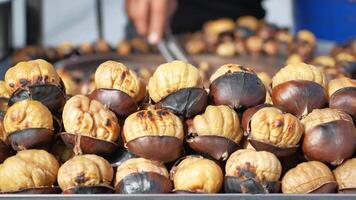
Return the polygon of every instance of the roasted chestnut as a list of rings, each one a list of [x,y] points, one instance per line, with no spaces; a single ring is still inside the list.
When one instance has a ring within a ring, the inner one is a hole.
[[[10,106],[19,101],[26,99],[31,99],[39,101],[47,107],[53,113],[57,113],[61,111],[64,104],[66,100],[65,89],[63,85],[59,76],[51,64],[44,60],[39,59],[25,62],[21,62],[7,70],[5,77],[5,81],[7,85],[8,89],[12,94],[9,100],[9,106]]]
[[[199,156],[187,156],[175,166],[171,169],[170,174],[172,180],[174,184],[174,193],[215,193],[219,192],[222,186],[223,182],[223,174],[220,166],[213,161]]]
[[[117,169],[115,180],[115,187],[116,193],[127,194],[146,194],[169,193],[172,191],[172,184],[167,170],[164,165],[159,162],[155,161],[148,160],[143,158],[131,158],[121,164]]]
[[[332,108],[341,110],[345,112],[350,115],[353,119],[354,123],[356,123],[356,80],[351,79],[344,77],[342,78],[335,79],[331,81],[330,81],[328,86],[329,102],[329,107]]]
[[[175,61],[163,64],[158,67],[149,81],[148,88],[149,95],[153,101],[157,103],[157,107],[171,110],[172,112],[185,118],[189,118],[201,113],[205,110],[207,104],[208,98],[207,92],[203,88],[203,83],[198,69],[191,65],[182,61],[176,60]]]
[[[146,89],[143,83],[137,76],[135,72],[131,70],[121,63],[113,61],[106,61],[100,65],[97,69],[95,73],[95,81],[96,89],[88,96],[92,99],[94,99],[109,107],[118,117],[124,117],[138,110],[137,103],[143,100],[146,94]]]
[[[210,95],[214,104],[219,105],[227,105],[233,108],[238,111],[242,111],[248,108],[261,104],[265,102],[266,92],[265,86],[255,73],[251,69],[235,64],[226,64],[217,69],[216,71],[210,78],[211,85],[210,86]]]
[[[301,30],[297,32],[296,38],[297,42],[304,42],[308,44],[308,45],[315,46],[316,42],[316,39],[315,35],[311,32],[307,30]]]
[[[225,41],[227,42],[220,43],[216,48],[216,54],[219,56],[226,57],[230,57],[234,56],[235,52],[235,43],[232,41]]]
[[[285,62],[286,65],[295,64],[297,64],[303,62],[304,60],[301,56],[295,53],[291,54],[287,57],[287,58]]]
[[[189,132],[186,140],[191,148],[196,151],[210,156],[217,160],[226,160],[232,152],[239,148],[239,144],[242,138],[243,134],[238,116],[235,111],[227,106],[221,105],[219,106],[208,106],[203,114],[195,116]]]
[[[63,83],[65,87],[65,91],[66,95],[70,96],[74,96],[75,95],[80,94],[80,90],[79,86],[74,80],[74,79],[69,72],[63,69],[58,69],[57,72],[63,82]]]
[[[66,41],[61,43],[56,47],[57,55],[58,53],[58,58],[61,59],[71,56],[76,53],[76,50],[74,44],[70,42]]]
[[[19,152],[15,155],[6,159],[3,164],[0,165],[0,191],[4,193],[16,193],[39,194],[43,194],[60,193],[60,189],[54,186],[59,168],[59,164],[54,156],[43,150],[25,150]]]
[[[193,55],[195,54],[199,54],[204,52],[206,48],[206,46],[203,40],[203,38],[193,38],[189,40],[185,43],[185,49],[187,52],[188,53]]]
[[[252,146],[257,150],[269,151],[279,157],[287,156],[291,155],[297,151],[298,145],[301,138],[303,134],[303,126],[297,118],[291,114],[287,113],[284,113],[280,110],[274,107],[266,107],[260,109],[251,117],[247,127],[248,139]]]
[[[85,42],[81,43],[78,47],[78,53],[81,55],[88,55],[93,54],[93,50],[94,52],[92,45],[88,42]]]
[[[281,164],[275,155],[271,153],[264,151],[256,151],[248,149],[243,149],[235,152],[230,156],[226,163],[225,170],[226,174],[225,175],[224,188],[226,193],[251,193],[255,194],[276,193],[279,191],[280,186],[279,179],[281,174],[282,168]]]
[[[239,17],[236,21],[237,26],[239,27],[243,27],[255,32],[259,27],[259,23],[260,24],[257,18],[253,16],[243,16]]]
[[[338,185],[338,189],[339,193],[355,193],[356,191],[356,158],[354,158],[346,161],[335,169],[333,172]]]
[[[310,160],[315,160],[328,163],[335,165],[339,165],[346,159],[350,158],[356,149],[356,129],[350,116],[344,112],[336,109],[324,108],[326,109],[316,109],[300,121],[304,124],[305,132],[302,148],[306,158]]]
[[[263,104],[262,104],[252,107],[248,109],[243,112],[241,120],[241,124],[245,133],[246,136],[247,134],[248,128],[251,117],[259,110],[265,107],[270,107],[274,106],[271,104],[265,103]]]
[[[114,189],[112,188],[111,183],[113,179],[113,169],[108,161],[103,158],[93,154],[89,154],[85,155],[78,155],[72,158],[63,164],[59,169],[57,179],[59,187],[62,189],[64,194],[92,194],[109,193],[113,193]]]
[[[8,89],[7,90],[6,83],[4,81],[0,81],[0,114],[4,114],[6,111],[8,107],[8,102],[9,98],[11,95],[11,94]]]
[[[130,44],[134,52],[143,53],[148,53],[150,50],[150,48],[148,44],[145,39],[144,39],[140,37],[134,37],[134,38],[130,40]]]
[[[77,95],[70,98],[67,102],[64,107],[62,116],[64,128],[66,132],[61,133],[60,135],[64,143],[70,148],[74,148],[74,152],[77,154],[98,154],[103,155],[112,153],[120,142],[119,136],[120,132],[120,127],[117,119],[114,113],[98,101],[89,99],[89,98],[83,95]]]
[[[335,67],[336,65],[336,63],[335,59],[329,56],[319,56],[315,58],[314,58],[312,62],[313,65],[319,67]]]
[[[290,113],[298,117],[302,117],[308,114],[314,109],[322,108],[326,105],[327,101],[327,95],[325,89],[326,84],[326,80],[325,75],[322,70],[314,66],[303,63],[299,63],[295,64],[290,64],[279,70],[272,80],[272,98],[273,104],[280,107],[285,111]]]
[[[257,55],[261,53],[263,46],[263,41],[260,37],[256,36],[253,36],[249,37],[246,41],[246,47],[249,52],[254,55]]]
[[[272,40],[274,39],[270,39],[266,41],[265,41],[262,46],[262,49],[264,53],[270,56],[274,56],[278,54],[279,52],[279,46],[277,42],[278,41]]]
[[[12,152],[10,148],[6,139],[6,133],[3,124],[3,116],[0,115],[0,163],[1,163],[7,158],[12,155]]]
[[[100,40],[95,41],[92,46],[93,49],[95,53],[97,53],[101,54],[110,52],[112,49],[108,42],[102,39],[98,39]]]
[[[34,148],[44,148],[53,141],[54,137],[54,132],[53,119],[51,114],[49,110],[44,105],[37,101],[31,100],[24,100],[14,104],[9,108],[4,117],[4,128],[6,132],[6,137],[13,149],[17,151]]]
[[[235,25],[234,21],[230,19],[224,18],[225,19],[220,19],[209,21],[205,23],[203,28],[204,34],[204,38],[207,44],[209,50],[210,49],[214,49],[216,45],[220,42],[221,36],[225,35],[229,35],[233,36]]]
[[[180,119],[172,113],[166,110],[148,108],[148,110],[142,110],[132,114],[125,121],[123,128],[122,136],[126,147],[133,153],[139,156],[152,160],[164,162],[168,162],[176,160],[183,152],[183,142],[184,134],[183,125]]]
[[[131,53],[132,49],[132,48],[129,41],[125,40],[121,41],[117,44],[116,53],[117,51],[118,55],[125,56],[129,55]]]
[[[314,193],[332,193],[336,191],[337,185],[333,174],[329,168],[324,164],[320,162],[316,161],[311,161],[307,162],[304,162],[291,169],[286,173],[282,179],[282,193],[293,193],[297,194]]]

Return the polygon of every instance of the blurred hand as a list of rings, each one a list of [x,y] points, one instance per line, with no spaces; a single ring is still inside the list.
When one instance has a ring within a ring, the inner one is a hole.
[[[169,25],[170,19],[175,11],[177,6],[177,0],[126,0],[125,5],[127,13],[129,17],[132,21],[138,33],[143,36],[147,38],[148,42],[152,44],[157,44],[161,39],[168,25]]]

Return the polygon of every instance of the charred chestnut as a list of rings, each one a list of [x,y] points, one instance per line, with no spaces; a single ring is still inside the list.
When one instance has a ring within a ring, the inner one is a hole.
[[[79,155],[74,157],[63,164],[59,169],[57,179],[59,187],[62,189],[64,194],[92,194],[111,193],[115,192],[111,185],[113,178],[113,169],[110,165],[110,163],[103,158],[93,154],[88,154],[86,155]]]
[[[37,148],[44,148],[53,141],[54,135],[53,119],[51,114],[49,110],[44,105],[37,101],[31,100],[24,100],[14,104],[9,108],[4,117],[4,128],[6,132],[6,137],[9,142],[14,150],[18,151],[26,149]]]
[[[226,172],[224,186],[225,192],[230,193],[251,193],[255,194],[276,193],[278,192],[280,187],[279,178],[281,174],[282,168],[281,164],[275,155],[271,153],[264,151],[256,151],[248,149],[242,149],[244,150],[239,150],[233,153],[226,162],[225,171]]]
[[[314,66],[303,63],[296,64],[290,64],[281,69],[272,79],[272,98],[273,104],[280,107],[285,111],[290,113],[298,117],[302,117],[308,114],[314,109],[322,108],[326,105],[327,101],[327,97],[325,89],[326,84],[326,80],[325,75],[320,69]]]
[[[303,134],[303,126],[297,118],[291,114],[285,113],[278,109],[273,107],[266,107],[259,110],[251,117],[247,127],[248,139],[249,141],[255,149],[261,151],[261,150],[268,151],[274,154],[279,157],[287,156],[291,155],[297,151],[298,145],[301,138]]]
[[[57,173],[59,168],[59,164],[55,158],[55,157],[43,150],[25,150],[19,152],[15,155],[6,159],[0,168],[0,191],[4,193],[34,193],[39,194],[54,193],[58,193],[61,191],[53,185],[57,182],[56,181]]]
[[[137,103],[141,101],[145,97],[146,93],[146,89],[143,83],[137,76],[135,72],[131,70],[121,63],[113,61],[106,61],[100,65],[97,69],[95,73],[95,83],[96,89],[88,96],[92,99],[94,99],[109,107],[114,113],[120,117],[125,117],[139,109],[138,108]]]
[[[226,160],[232,152],[239,148],[239,144],[243,135],[238,116],[235,111],[227,106],[222,105],[220,106],[208,106],[203,114],[195,116],[188,136],[186,140],[191,148],[196,151],[210,156],[217,160]]]
[[[183,142],[184,134],[182,122],[177,116],[166,110],[149,108],[148,110],[144,110],[131,114],[125,121],[122,136],[126,147],[133,153],[139,156],[152,160],[164,162],[168,162],[176,160],[182,153],[183,149]]]
[[[330,163],[334,165],[339,165],[346,159],[350,158],[356,149],[356,129],[350,116],[344,112],[336,109],[324,108],[326,109],[316,109],[300,121],[304,124],[305,132],[302,148],[307,159]]]
[[[8,89],[12,94],[9,100],[9,106],[10,106],[19,101],[26,99],[31,99],[39,101],[47,107],[53,113],[57,113],[61,111],[66,100],[65,89],[63,85],[59,76],[51,64],[44,60],[39,59],[25,62],[21,62],[7,70],[5,77],[5,81],[7,85]]]
[[[350,115],[353,119],[354,122],[356,122],[356,80],[351,79],[344,77],[345,78],[341,78],[335,79],[329,82],[328,88],[329,100],[329,107],[332,108],[341,110],[345,112]]]
[[[253,71],[248,68],[234,64],[228,64],[220,67],[210,78],[211,85],[210,86],[210,95],[214,104],[219,105],[227,105],[239,111],[261,104],[265,102],[266,92],[265,86],[262,82]]]
[[[235,45],[233,41],[225,41],[227,42],[220,43],[216,48],[216,54],[219,56],[226,57],[230,57],[234,56],[235,52]]]
[[[174,192],[179,193],[215,193],[219,192],[222,186],[223,182],[223,174],[221,168],[214,161],[204,158],[200,156],[187,156],[180,162],[175,165],[170,172],[171,179],[173,180],[174,186]]]
[[[289,170],[284,176],[282,180],[282,193],[293,193],[297,194],[314,193],[332,193],[336,191],[337,185],[333,174],[329,168],[324,164],[320,162],[316,161],[311,161],[307,162],[304,162]]]
[[[333,172],[338,185],[338,189],[339,193],[356,193],[356,158],[354,158],[346,161],[335,169]]]
[[[60,135],[63,141],[68,147],[73,148],[76,154],[109,154],[113,152],[118,145],[120,127],[117,119],[114,113],[112,112],[102,104],[95,100],[91,100],[87,97],[83,95],[76,95],[68,100],[64,107],[62,116],[64,128],[66,132],[61,133]]]
[[[185,118],[189,118],[201,113],[205,110],[208,98],[207,92],[203,88],[203,83],[198,69],[191,65],[182,61],[176,60],[175,61],[163,64],[158,67],[149,81],[148,88],[149,95],[153,101],[157,103],[157,107],[171,110],[172,112]]]
[[[166,193],[170,193],[172,189],[172,184],[167,170],[164,165],[159,162],[155,161],[148,160],[143,158],[133,158],[128,160],[118,166],[115,179],[115,189],[117,193],[126,194],[149,194]]]

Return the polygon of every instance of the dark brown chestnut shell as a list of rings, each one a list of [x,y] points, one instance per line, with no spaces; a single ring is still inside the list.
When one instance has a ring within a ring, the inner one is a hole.
[[[35,149],[39,148],[42,149],[46,149],[47,148],[49,144],[51,144],[54,139],[54,135],[53,130],[51,130],[44,128],[29,128],[27,129],[21,130],[13,132],[8,135],[8,140],[10,144],[14,150],[19,151],[29,149]]]
[[[132,158],[137,158],[137,156],[127,150],[128,149],[122,148],[117,148],[115,151],[106,157],[107,162],[108,160],[112,167],[114,167],[114,168],[119,166],[126,161]]]
[[[224,191],[227,193],[242,193],[259,194],[278,193],[280,189],[280,183],[279,181],[273,182],[260,182],[255,179],[255,174],[249,171],[245,171],[244,174],[238,177],[232,176],[225,176],[224,183]]]
[[[232,73],[227,73],[219,77],[211,83],[210,88],[210,96],[212,100],[215,105],[227,105],[233,108],[237,111],[241,111],[254,106],[261,104],[265,102],[266,94],[266,89],[262,81],[258,78],[256,74],[241,72],[234,72]]]
[[[167,109],[171,111],[175,114],[182,116],[185,118],[190,118],[202,113],[205,109],[208,103],[208,95],[206,91],[204,89],[200,88],[184,88],[172,93],[166,97],[155,105],[159,108],[163,108]]]
[[[327,96],[324,88],[320,85],[312,81],[298,80],[292,80],[275,86],[272,90],[272,98],[273,104],[279,107],[286,112],[288,112],[298,117],[302,117],[306,115],[315,109],[319,109],[324,107],[327,103]]]
[[[124,92],[116,89],[110,89],[98,88],[100,89],[95,89],[89,96],[90,99],[93,99],[98,101],[105,105],[107,105],[111,111],[112,111],[119,117],[125,117],[133,113],[138,110],[138,107],[134,99]]]
[[[59,187],[55,186],[50,186],[48,187],[44,187],[32,188],[28,188],[16,191],[6,192],[1,192],[0,194],[59,194],[61,193],[61,189]]]
[[[347,87],[338,90],[332,94],[329,100],[329,107],[332,108],[341,110],[345,112],[350,115],[353,119],[354,123],[356,123],[356,87]]]
[[[108,155],[115,151],[115,150],[118,146],[118,144],[112,142],[106,141],[83,135],[75,134],[64,132],[63,132],[59,134],[61,138],[65,145],[69,148],[74,148],[78,147],[80,152],[75,152],[80,154],[82,154],[80,153],[87,154]]]
[[[314,194],[331,193],[335,193],[335,192],[337,188],[338,187],[336,182],[329,182],[324,184],[318,188],[308,193]]]
[[[251,138],[248,138],[249,143],[258,151],[267,151],[272,153],[278,157],[284,157],[292,155],[297,152],[299,146],[298,145],[289,147],[282,148],[275,145],[271,144],[261,141],[255,140]]]
[[[8,104],[10,106],[17,102],[27,99],[30,99],[39,101],[47,107],[53,114],[60,113],[62,110],[66,101],[66,96],[64,86],[62,85],[59,86],[50,84],[36,84],[34,85],[26,86],[26,88],[20,88],[18,89],[13,93],[9,99]]]
[[[183,142],[184,141],[172,136],[143,136],[130,141],[126,143],[126,145],[129,151],[137,155],[147,159],[159,161],[166,163],[176,160],[183,152]]]
[[[239,148],[240,148],[240,145],[233,141],[227,138],[219,136],[200,136],[195,134],[191,134],[187,136],[186,140],[190,147],[191,148],[195,151],[211,157],[219,161],[224,161],[235,151]]]
[[[136,173],[130,174],[122,179],[115,188],[116,193],[125,194],[151,194],[170,193],[172,190],[172,182],[166,177],[157,173],[151,172],[143,172],[139,173]]]
[[[351,157],[354,152],[356,148],[356,129],[353,123],[347,121],[341,120],[331,121],[333,122],[324,123],[312,128],[305,133],[303,141],[302,148],[306,158],[309,160],[315,160],[332,164],[337,165],[341,163],[344,160]]]
[[[13,154],[10,147],[1,140],[0,141],[0,162],[1,164],[4,160],[12,155],[13,155]]]
[[[347,188],[343,189],[340,189],[339,188],[338,193],[345,194],[355,194],[356,192],[356,188]]]
[[[265,107],[273,107],[273,105],[269,104],[261,104],[250,108],[243,112],[241,123],[242,126],[244,131],[247,132],[248,130],[248,125],[250,121],[250,120],[255,113],[261,109]]]
[[[110,194],[114,193],[114,189],[111,187],[109,186],[100,185],[96,186],[78,186],[67,189],[62,192],[64,194]]]

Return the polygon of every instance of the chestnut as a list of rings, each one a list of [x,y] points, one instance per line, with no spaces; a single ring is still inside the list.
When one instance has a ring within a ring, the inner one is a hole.
[[[250,193],[254,194],[277,193],[280,187],[279,179],[282,171],[282,167],[280,162],[275,155],[269,152],[263,151],[256,151],[248,149],[242,149],[235,152],[230,156],[226,163],[225,170],[225,177],[224,186],[225,192],[230,193]]]
[[[8,143],[6,139],[6,134],[3,123],[3,116],[0,115],[0,163],[1,163],[7,158],[12,155],[12,152],[7,143]]]
[[[301,56],[295,53],[291,54],[287,57],[287,58],[285,62],[286,65],[295,64],[297,64],[303,62],[304,60]]]
[[[250,53],[254,55],[257,55],[261,53],[263,46],[263,42],[262,38],[261,38],[258,36],[252,36],[248,38],[247,37],[246,43],[246,47],[249,52]]]
[[[168,171],[162,163],[155,161],[148,160],[143,158],[131,158],[121,164],[117,169],[114,186],[115,186],[116,193],[127,194],[147,194],[170,193],[172,190],[172,183],[170,179]]]
[[[185,118],[190,118],[203,112],[207,106],[208,96],[207,92],[203,88],[203,82],[200,76],[199,70],[192,65],[182,61],[177,60],[160,65],[153,74],[153,76],[149,79],[148,88],[149,95],[153,101],[157,103],[157,107],[171,110],[174,113]]]
[[[259,110],[265,107],[272,107],[273,105],[267,103],[263,103],[265,104],[262,104],[249,108],[243,112],[241,120],[241,124],[245,133],[247,134],[249,123],[252,116]]]
[[[184,134],[183,125],[179,117],[166,110],[160,109],[153,109],[149,107],[148,110],[142,110],[132,114],[126,119],[123,128],[122,136],[125,144],[129,151],[144,158],[164,162],[168,162],[176,160],[183,152],[183,142]]]
[[[224,19],[220,19],[209,21],[203,25],[203,29],[204,35],[204,40],[206,41],[208,50],[209,49],[214,49],[216,45],[220,42],[221,36],[225,35],[229,35],[232,37],[234,32],[235,26],[235,24],[233,20],[226,18],[222,18]]]
[[[38,101],[30,100],[24,100],[14,104],[9,108],[4,117],[4,128],[6,133],[6,137],[9,142],[14,150],[18,151],[26,149],[37,148],[44,148],[53,141],[54,137],[54,132],[53,119],[51,114],[49,110],[42,104]]]
[[[15,155],[6,159],[3,164],[0,165],[0,192],[5,193],[15,193],[38,194],[43,194],[60,193],[60,189],[53,185],[56,183],[56,179],[59,167],[59,163],[57,161],[54,156],[43,150],[25,150],[19,152]]]
[[[236,54],[241,55],[243,55],[247,54],[247,50],[245,46],[245,41],[240,40],[236,40],[235,43],[235,50]]]
[[[335,169],[333,172],[338,185],[338,192],[341,193],[355,193],[356,191],[356,158],[353,158],[346,161]]]
[[[193,38],[189,40],[185,43],[185,49],[187,52],[188,53],[193,55],[203,53],[205,51],[206,47],[206,45],[202,39],[203,38]]]
[[[148,44],[145,39],[138,37],[134,37],[134,38],[130,40],[130,44],[134,52],[141,53],[149,53],[150,49],[150,48]]]
[[[6,111],[8,107],[8,102],[11,95],[11,94],[8,89],[7,90],[6,83],[4,81],[0,81],[0,114],[4,114]]]
[[[78,155],[72,158],[66,162],[59,168],[58,173],[57,179],[59,187],[61,188],[64,194],[92,194],[113,193],[114,189],[112,188],[111,183],[113,179],[114,174],[113,169],[108,161],[101,157],[93,154],[87,154],[85,155]]]
[[[296,38],[297,42],[304,42],[308,44],[308,45],[315,46],[316,42],[316,39],[315,35],[311,32],[307,30],[301,30],[297,32]]]
[[[117,44],[117,46],[116,51],[118,55],[125,56],[129,55],[131,53],[132,49],[132,48],[129,41],[125,40],[121,41]]]
[[[31,99],[39,101],[47,107],[53,113],[57,113],[61,111],[66,100],[65,89],[61,80],[59,76],[51,64],[44,60],[39,59],[25,62],[21,62],[14,66],[8,69],[5,75],[5,80],[8,89],[12,94],[9,100],[9,106],[10,106],[19,101],[26,99]]]
[[[99,39],[93,43],[92,47],[95,53],[100,54],[109,53],[112,49],[108,42],[102,39]]]
[[[356,129],[350,116],[344,112],[336,109],[324,108],[326,109],[316,109],[300,121],[304,124],[305,129],[305,133],[303,141],[302,148],[306,158],[310,160],[315,160],[336,165],[342,164],[343,160],[350,158],[356,149]]]
[[[98,101],[89,99],[89,98],[83,95],[77,95],[70,98],[67,102],[64,107],[62,116],[64,128],[66,132],[60,133],[60,135],[64,143],[70,148],[74,148],[74,152],[77,154],[98,154],[103,155],[112,153],[117,148],[118,144],[120,128],[118,121],[114,113]]]
[[[311,62],[314,66],[321,67],[336,67],[336,63],[335,59],[330,56],[319,56],[315,58],[314,58],[312,62]]]
[[[76,50],[74,45],[73,44],[73,43],[65,41],[65,42],[60,43],[56,48],[56,49],[58,56],[59,59],[63,59],[68,57],[71,56],[76,53]]]
[[[211,85],[210,86],[210,95],[213,103],[217,105],[227,105],[233,108],[237,111],[242,111],[248,108],[261,104],[265,102],[266,92],[266,88],[262,82],[255,73],[251,69],[235,64],[226,64],[217,69],[216,71],[210,78]]]
[[[223,183],[223,173],[219,165],[213,161],[199,156],[188,156],[184,158],[171,169],[170,174],[172,180],[174,185],[174,193],[216,193],[220,191]]]
[[[332,193],[336,191],[337,185],[333,174],[329,168],[324,164],[320,162],[316,161],[311,161],[307,162],[304,162],[291,169],[283,176],[282,181],[282,192],[290,194],[293,193],[297,194],[314,193]]]
[[[94,49],[93,49],[92,45],[88,42],[84,42],[80,44],[78,48],[78,53],[81,55],[88,55],[93,54]]]
[[[100,64],[95,73],[95,83],[96,89],[88,96],[92,99],[94,99],[109,107],[118,117],[124,117],[138,110],[137,103],[143,100],[146,94],[146,89],[142,81],[137,77],[136,73],[128,68],[123,64],[118,62],[112,61],[107,61],[101,64]]]
[[[263,22],[257,33],[257,35],[265,41],[271,41],[271,39],[273,39],[277,33],[278,29],[276,25],[270,24]]]
[[[288,113],[284,113],[277,108],[273,107],[265,107],[258,110],[250,119],[247,126],[248,139],[251,144],[256,150],[262,151],[268,151],[274,154],[278,157],[288,156],[294,154],[297,150],[299,142],[303,134],[303,126],[299,120],[293,115]]]
[[[266,99],[265,103],[270,103],[271,101],[270,93],[271,87],[272,79],[269,74],[268,74],[265,72],[260,72],[256,73],[258,77],[262,82],[264,85],[266,89]],[[267,99],[268,98],[270,99]]]
[[[67,71],[63,69],[58,69],[57,72],[63,82],[65,89],[65,91],[66,95],[71,96],[73,96],[80,93],[80,89],[78,84],[75,81],[71,74]]]
[[[233,41],[225,41],[227,42],[220,43],[216,48],[216,53],[218,56],[225,57],[230,57],[234,56],[235,52],[235,45]]]
[[[252,16],[243,16],[239,17],[236,21],[237,26],[239,27],[243,27],[255,32],[259,27],[260,24],[258,19],[256,17]]]
[[[279,70],[275,75],[272,80],[272,98],[273,104],[279,107],[283,110],[292,114],[298,117],[303,117],[309,113],[314,109],[322,108],[326,105],[327,101],[327,95],[325,89],[326,84],[326,80],[325,75],[322,70],[314,66],[303,63],[298,63],[296,64],[290,64]]]
[[[329,100],[329,107],[332,108],[341,110],[345,112],[350,115],[353,119],[354,123],[356,123],[356,80],[351,79],[344,77],[336,79],[335,79],[329,82],[328,88]]]
[[[203,114],[195,116],[191,127],[186,140],[191,148],[196,151],[210,156],[217,160],[226,160],[230,154],[239,148],[239,144],[242,138],[243,134],[238,116],[235,111],[227,106],[222,105],[218,106],[211,106],[209,105]]]

